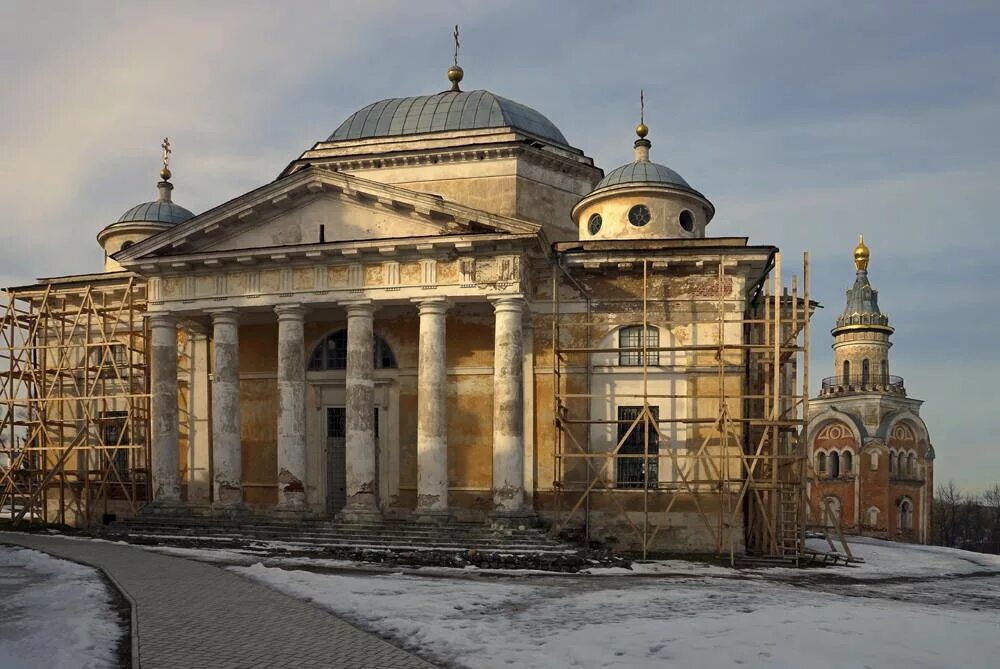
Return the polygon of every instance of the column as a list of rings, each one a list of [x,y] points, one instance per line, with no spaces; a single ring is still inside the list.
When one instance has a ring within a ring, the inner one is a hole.
[[[346,407],[346,476],[347,512],[377,513],[376,496],[376,461],[374,427],[374,340],[373,323],[374,305],[369,301],[360,301],[346,304],[348,325],[347,330]]]
[[[523,481],[524,445],[522,332],[523,296],[504,296],[491,299],[495,310],[493,449],[493,488],[494,512],[502,514],[519,514],[525,512]]]
[[[214,499],[215,505],[221,507],[234,507],[242,505],[241,479],[242,475],[240,431],[241,427],[240,412],[238,313],[234,308],[212,312],[214,361],[213,365],[212,406],[211,410]]]
[[[278,355],[277,376],[278,398],[277,445],[278,501],[279,507],[294,508],[304,508],[306,504],[305,492],[306,450],[304,319],[305,309],[299,305],[280,305],[275,307],[278,319]]]
[[[150,348],[151,358],[150,382],[151,386],[150,416],[151,442],[151,464],[154,501],[169,504],[175,504],[180,502],[178,397],[177,321],[172,315],[163,313],[148,314],[151,336]]]
[[[449,304],[444,298],[417,299],[419,314],[418,406],[417,425],[417,512],[434,514],[446,512],[448,489],[446,399],[446,314]]]

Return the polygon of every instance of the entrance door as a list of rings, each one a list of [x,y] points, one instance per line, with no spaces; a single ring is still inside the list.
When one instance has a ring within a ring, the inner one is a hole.
[[[327,511],[331,514],[336,514],[346,505],[346,412],[345,407],[326,407],[326,414],[327,482],[327,499],[326,503]]]
[[[346,407],[326,407],[327,482],[327,510],[331,515],[338,512],[346,505]],[[386,480],[380,471],[381,461],[379,455],[380,447],[380,410],[375,406],[374,413],[375,460],[375,471],[379,480]],[[378,485],[375,492],[377,500],[383,496]]]

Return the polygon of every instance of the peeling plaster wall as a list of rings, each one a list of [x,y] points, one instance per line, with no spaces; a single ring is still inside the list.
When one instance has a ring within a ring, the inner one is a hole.
[[[493,308],[485,304],[453,304],[447,314],[448,475],[450,491],[449,502],[461,516],[462,509],[488,510],[492,478]],[[241,398],[244,498],[250,505],[275,503],[277,395],[276,382],[277,356],[277,323],[243,325],[240,329]],[[399,492],[389,504],[412,509],[416,500],[417,367],[419,322],[415,307],[387,307],[376,312],[373,331],[390,346],[398,364],[397,370],[376,370],[376,405],[391,404],[388,386],[396,388],[398,424],[397,451]],[[334,388],[343,387],[342,372],[307,373],[307,448],[309,452],[307,471],[307,499],[314,509],[322,512],[325,502],[324,418],[319,410],[323,405],[336,403]],[[306,359],[325,336],[346,327],[346,320],[319,314],[307,317],[305,328]],[[394,435],[382,434],[379,441],[391,440]],[[317,391],[316,383],[320,383],[329,390]]]
[[[648,322],[660,328],[660,346],[718,343],[718,295],[738,301],[726,306],[725,319],[741,318],[746,277],[728,269],[725,281],[720,284],[716,268],[695,272],[671,268],[651,271],[646,287],[649,301],[668,299],[677,301],[647,305]],[[615,300],[642,300],[643,282],[640,268],[636,271],[574,272],[574,276],[591,289],[592,326],[588,343],[585,313],[570,313],[585,308],[576,291],[561,283],[561,347],[616,348],[618,327],[643,323],[641,304],[621,304]],[[687,394],[686,398],[650,401],[660,405],[660,418],[715,418],[719,411],[717,364],[714,351],[700,352],[660,352],[663,368],[651,367],[649,394]],[[673,496],[664,492],[649,492],[650,524],[661,525],[652,549],[693,552],[715,551],[720,507],[736,503],[711,492],[715,484],[704,483],[698,498],[706,517],[697,512],[692,494],[680,494],[668,515],[664,510]],[[537,473],[535,506],[544,517],[554,517],[555,496],[553,491],[555,434],[553,426],[552,316],[536,313],[535,322],[536,461]],[[641,393],[641,368],[619,368],[616,353],[569,353],[562,362],[564,393],[588,393],[585,371],[590,364],[592,375],[590,393]],[[642,527],[643,490],[621,490],[612,494],[599,492],[590,496],[590,531],[593,538],[605,540],[621,549],[639,548],[637,533],[619,509],[619,503],[633,524]],[[725,452],[711,425],[664,424],[660,428],[669,436],[679,457],[695,453],[706,437],[710,437],[704,452],[721,468],[727,462],[732,472],[741,472],[739,439],[731,442]],[[573,419],[594,418],[617,419],[617,405],[642,404],[641,398],[593,399],[589,415],[586,400],[570,399],[564,401]],[[732,366],[724,380],[725,395],[737,399],[743,392],[743,354],[739,351],[726,352],[725,363]],[[612,449],[618,439],[615,425],[590,428],[590,452]],[[579,486],[589,481],[583,459],[565,460],[562,481]],[[723,341],[738,344],[744,340],[741,324],[722,324]],[[551,278],[539,277],[535,300],[551,300]],[[678,479],[668,458],[660,459],[660,481]],[[568,430],[583,448],[587,443],[587,427],[575,425]],[[563,514],[580,499],[579,493],[565,493],[562,503]],[[733,535],[742,549],[742,513],[738,513]],[[714,478],[705,465],[689,474],[705,480]],[[728,402],[732,416],[742,417],[742,401]],[[607,467],[602,476],[611,485],[615,480],[614,466]],[[576,452],[568,438],[564,436],[564,452]],[[594,459],[594,471],[606,461]],[[583,513],[577,513],[578,527],[583,525]]]

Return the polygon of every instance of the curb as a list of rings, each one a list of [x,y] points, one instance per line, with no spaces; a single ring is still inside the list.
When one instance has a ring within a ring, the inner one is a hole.
[[[56,555],[43,548],[22,543],[13,538],[3,535],[8,533],[2,533],[0,537],[0,544],[16,546],[45,553],[57,559],[61,559],[84,565],[100,572],[116,589],[130,605],[131,618],[130,622],[131,652],[132,669],[140,669],[139,648],[140,648],[139,631],[137,619],[137,610],[138,606],[131,594],[127,592],[117,579],[102,566],[81,558],[70,558],[60,555]]]

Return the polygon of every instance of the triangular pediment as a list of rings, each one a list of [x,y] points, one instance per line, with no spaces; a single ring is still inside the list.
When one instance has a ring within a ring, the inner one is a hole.
[[[535,234],[541,229],[538,225],[485,212],[449,202],[440,197],[367,180],[318,167],[311,167],[252,191],[139,243],[115,255],[115,259],[126,267],[159,257],[192,254],[238,252],[244,250],[323,244],[358,243],[470,234]]]

